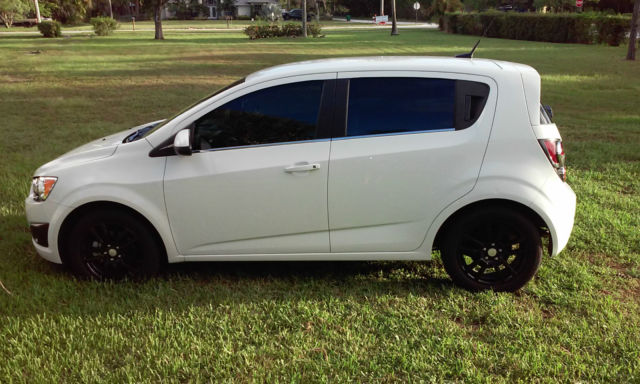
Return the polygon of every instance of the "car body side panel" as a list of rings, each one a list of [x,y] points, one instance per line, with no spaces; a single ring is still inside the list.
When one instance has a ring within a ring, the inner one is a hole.
[[[432,221],[443,208],[470,191],[476,182],[492,125],[498,92],[495,81],[485,77],[456,74],[424,72],[377,72],[339,73],[339,78],[368,77],[417,77],[470,80],[486,83],[491,88],[485,108],[475,124],[464,130],[433,131],[422,133],[407,133],[368,137],[350,137],[332,140],[329,179],[329,211],[331,252],[408,252],[419,248]]]

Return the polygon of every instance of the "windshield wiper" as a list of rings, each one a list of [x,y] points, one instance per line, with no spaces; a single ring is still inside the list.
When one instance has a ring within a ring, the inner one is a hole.
[[[145,133],[152,129],[156,124],[152,124],[154,125],[149,125],[139,129],[126,137],[123,141],[123,143],[127,143],[132,142],[138,140],[143,137]]]

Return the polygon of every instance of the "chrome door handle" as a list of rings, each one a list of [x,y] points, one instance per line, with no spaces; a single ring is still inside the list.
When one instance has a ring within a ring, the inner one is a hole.
[[[288,173],[299,172],[306,172],[315,170],[320,169],[320,164],[310,164],[306,163],[308,164],[301,164],[289,166],[284,169],[284,171]]]

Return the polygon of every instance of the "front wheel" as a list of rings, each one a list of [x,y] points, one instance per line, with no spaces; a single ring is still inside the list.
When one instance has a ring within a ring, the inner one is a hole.
[[[497,291],[516,291],[526,284],[535,274],[540,264],[542,255],[542,247],[540,235],[536,227],[527,217],[516,211],[501,207],[485,207],[460,216],[450,227],[445,235],[442,251],[442,258],[445,269],[455,283],[464,288],[474,291],[489,289]]]
[[[118,210],[99,209],[88,213],[75,222],[69,233],[66,242],[64,260],[77,277],[101,280],[148,277],[157,273],[161,265],[162,249],[148,224],[126,212]]]

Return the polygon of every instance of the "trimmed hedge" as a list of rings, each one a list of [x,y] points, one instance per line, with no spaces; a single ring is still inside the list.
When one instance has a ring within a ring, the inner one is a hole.
[[[475,35],[500,38],[561,43],[579,43],[583,44],[604,43],[614,46],[620,45],[625,39],[630,27],[630,17],[624,16],[597,15],[591,14],[553,14],[519,13],[487,12],[470,14],[448,13],[440,17],[440,29],[450,33]]]
[[[61,37],[61,24],[57,21],[44,21],[38,24],[38,29],[43,36],[44,37],[50,37],[48,38],[57,37]]]
[[[244,33],[252,40],[264,38],[283,37],[295,37],[302,36],[302,24],[286,23],[280,27],[275,24],[261,24],[248,26],[244,29]],[[307,34],[316,37],[321,36],[321,27],[316,23],[307,23]]]
[[[109,17],[97,17],[89,19],[91,24],[92,24],[95,34],[99,36],[104,36],[111,35],[118,27],[117,21]]]

